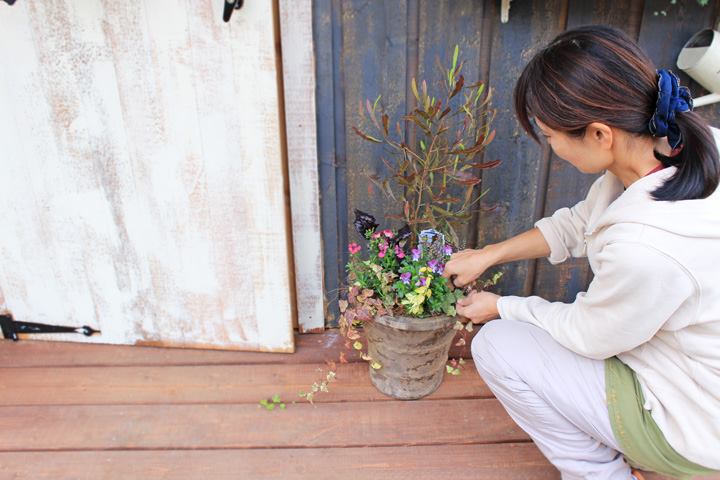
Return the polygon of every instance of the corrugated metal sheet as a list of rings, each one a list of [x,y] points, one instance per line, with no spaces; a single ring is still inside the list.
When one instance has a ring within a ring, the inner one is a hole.
[[[383,216],[394,208],[377,192],[370,191],[363,171],[383,172],[378,149],[355,136],[349,128],[357,122],[358,102],[383,94],[385,106],[399,114],[413,103],[408,87],[411,77],[427,77],[427,70],[435,69],[435,57],[448,59],[455,44],[459,44],[466,62],[466,77],[483,79],[493,89],[497,136],[485,152],[485,159],[503,159],[502,166],[484,172],[482,188],[490,190],[481,203],[481,211],[464,232],[469,246],[478,246],[502,240],[532,227],[536,220],[564,206],[570,206],[584,197],[595,176],[584,175],[530,140],[520,129],[511,106],[512,86],[532,54],[563,30],[588,23],[607,23],[623,29],[636,37],[658,66],[675,69],[675,60],[683,43],[696,31],[715,25],[720,17],[720,1],[701,8],[696,0],[681,0],[674,5],[664,0],[632,0],[628,2],[567,0],[512,0],[509,23],[500,24],[499,0],[405,0],[401,1],[319,0],[313,3],[315,49],[316,53],[318,146],[324,250],[325,287],[331,300],[337,298],[337,289],[342,283],[347,255],[345,246],[355,233],[348,221],[355,207]],[[552,300],[572,301],[577,293],[585,289],[592,275],[584,260],[574,260],[556,268],[542,260],[510,263],[500,268],[506,273],[497,290],[500,294],[523,295],[538,294]],[[698,109],[714,125],[720,124],[720,105]],[[705,92],[681,72],[681,80],[697,95]],[[332,324],[337,316],[336,305],[331,302],[327,320]]]

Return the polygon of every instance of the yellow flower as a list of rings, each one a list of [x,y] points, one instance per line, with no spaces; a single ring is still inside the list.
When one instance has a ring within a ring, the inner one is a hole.
[[[429,291],[429,286],[425,285],[427,286],[421,286],[416,288],[416,289],[413,291],[419,295],[424,296],[428,296],[430,295]]]
[[[419,269],[419,273],[422,273],[420,274],[427,272],[431,270],[427,267],[422,267]]]

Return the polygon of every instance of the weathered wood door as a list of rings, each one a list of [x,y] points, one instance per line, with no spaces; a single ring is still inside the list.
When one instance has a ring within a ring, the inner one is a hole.
[[[38,335],[34,338],[107,343],[210,347],[281,351],[293,351],[288,214],[285,195],[287,181],[282,162],[275,2],[268,0],[246,2],[227,24],[222,22],[222,0],[176,1],[53,0],[0,6],[0,310],[10,311],[16,320],[75,326],[87,324],[103,333],[89,339],[76,334]]]

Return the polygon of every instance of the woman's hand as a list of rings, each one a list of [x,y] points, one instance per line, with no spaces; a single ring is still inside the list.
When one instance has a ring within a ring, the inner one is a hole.
[[[456,309],[457,314],[467,318],[474,324],[484,323],[490,320],[496,319],[500,317],[497,305],[500,296],[489,292],[484,291],[478,292],[474,290],[466,297],[457,300]]]
[[[478,278],[489,268],[495,264],[495,258],[487,248],[482,250],[467,249],[454,253],[446,264],[442,276],[449,279],[455,287],[463,287],[473,282]]]

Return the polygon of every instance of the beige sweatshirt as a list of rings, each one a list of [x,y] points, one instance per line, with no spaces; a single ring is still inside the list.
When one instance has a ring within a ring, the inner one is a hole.
[[[497,302],[501,317],[535,324],[547,331],[560,343],[574,352],[595,359],[603,359],[616,355],[636,373],[646,399],[645,405],[673,448],[690,461],[712,469],[720,469],[720,188],[707,199],[672,202],[659,202],[651,199],[649,193],[677,170],[671,166],[638,180],[623,191],[623,184],[609,171],[594,183],[585,200],[570,208],[564,208],[535,223],[551,247],[550,263],[558,264],[570,257],[587,257],[595,277],[586,292],[579,293],[573,303],[550,302],[538,297],[504,296]]]

